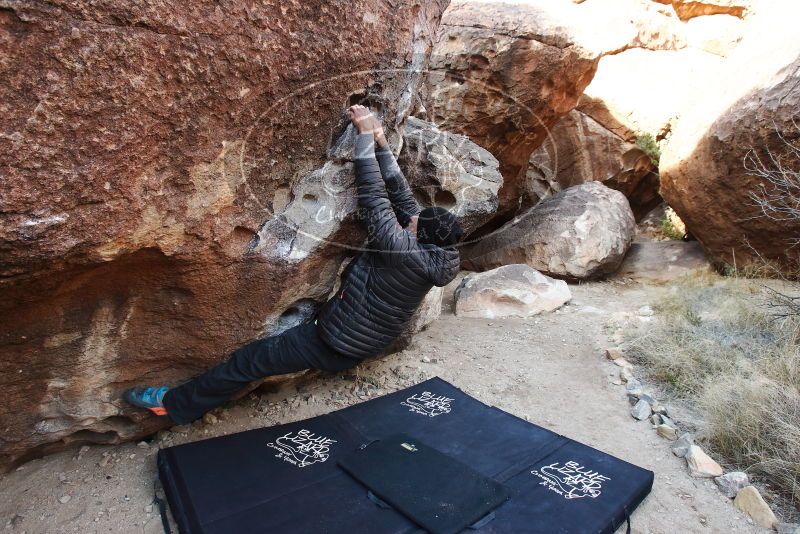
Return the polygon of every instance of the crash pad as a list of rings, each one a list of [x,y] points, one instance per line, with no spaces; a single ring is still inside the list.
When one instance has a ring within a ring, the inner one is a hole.
[[[183,534],[263,533],[404,534],[424,532],[423,528],[397,509],[374,502],[367,487],[339,466],[337,462],[374,442],[398,434],[408,435],[502,485],[510,496],[488,518],[464,531],[489,534],[548,533],[611,533],[621,526],[652,489],[653,473],[479,401],[438,377],[411,387],[311,419],[204,440],[163,449],[158,454],[158,471],[174,518]]]

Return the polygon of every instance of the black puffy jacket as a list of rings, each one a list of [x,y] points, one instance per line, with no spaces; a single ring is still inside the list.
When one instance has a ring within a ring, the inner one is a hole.
[[[443,286],[454,279],[459,270],[459,251],[418,243],[415,236],[403,229],[420,210],[391,152],[388,147],[375,152],[372,134],[357,135],[355,169],[359,207],[365,220],[368,232],[366,248],[344,271],[338,293],[324,305],[318,316],[318,325],[322,339],[335,350],[352,357],[364,358],[378,355],[396,339],[432,286]]]

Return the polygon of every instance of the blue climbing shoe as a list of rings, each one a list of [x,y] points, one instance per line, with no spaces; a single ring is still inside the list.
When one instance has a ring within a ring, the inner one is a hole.
[[[136,387],[129,389],[124,392],[123,397],[127,402],[135,406],[147,409],[157,415],[162,416],[167,415],[167,411],[163,404],[163,398],[165,394],[170,388],[163,386],[158,388],[150,387],[146,388]]]

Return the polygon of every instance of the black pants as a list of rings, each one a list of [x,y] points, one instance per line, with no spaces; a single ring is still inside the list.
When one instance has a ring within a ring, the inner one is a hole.
[[[255,341],[235,351],[228,360],[216,366],[192,380],[167,392],[163,400],[169,416],[176,424],[186,424],[197,419],[210,410],[219,406],[251,382],[267,376],[290,373],[308,369],[316,369],[333,372],[348,369],[359,363],[360,359],[348,357],[333,350],[319,337],[316,323],[306,323],[290,329],[279,335]]]

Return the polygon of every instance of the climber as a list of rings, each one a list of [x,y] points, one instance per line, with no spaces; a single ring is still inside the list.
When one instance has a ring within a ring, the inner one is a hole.
[[[341,276],[341,284],[336,294],[324,304],[314,320],[292,328],[278,335],[255,341],[233,352],[227,360],[195,378],[177,387],[135,387],[124,392],[124,399],[134,405],[168,417],[177,424],[187,424],[223,403],[252,382],[267,376],[316,369],[332,372],[350,368],[364,359],[379,355],[398,337],[429,290],[434,286],[444,286],[457,275],[460,261],[456,246],[464,235],[454,215],[442,207],[431,207],[420,210],[387,142],[380,122],[365,106],[356,105],[349,108],[350,118],[357,132],[354,160],[359,210],[367,227],[367,241],[362,253],[352,260]]]

